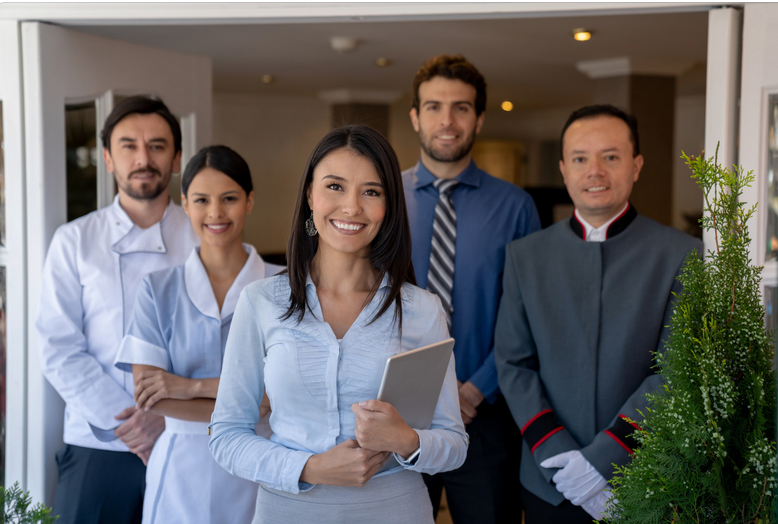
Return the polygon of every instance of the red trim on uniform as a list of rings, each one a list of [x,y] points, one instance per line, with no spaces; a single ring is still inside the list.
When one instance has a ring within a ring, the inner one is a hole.
[[[579,220],[574,209],[573,217],[578,223],[581,227],[582,231],[582,238],[585,242],[586,240],[586,229],[582,222]]]
[[[522,427],[521,431],[522,435],[530,425],[536,420],[543,415],[552,411],[551,409],[547,409],[547,410],[542,411],[537,414],[532,418]]]
[[[618,444],[630,454],[634,454],[634,451],[630,448],[613,434],[612,432],[606,429],[604,432],[614,439]]]
[[[531,453],[535,453],[534,452],[539,446],[540,445],[554,434],[560,431],[565,428],[562,426],[560,426],[551,431],[538,441],[531,449]]]
[[[628,202],[627,201],[627,205],[623,212],[616,217],[607,228],[605,238],[607,240],[609,236],[609,231],[611,227],[629,211],[630,207],[630,203]]]
[[[632,426],[639,431],[642,431],[641,427],[636,423],[634,422],[629,422],[628,417],[622,414],[617,415],[626,422],[630,424]]]

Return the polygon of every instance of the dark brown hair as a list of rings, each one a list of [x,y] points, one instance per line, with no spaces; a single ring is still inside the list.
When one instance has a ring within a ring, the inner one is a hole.
[[[458,80],[473,86],[476,90],[475,107],[476,115],[479,116],[484,112],[486,104],[486,83],[484,78],[476,68],[461,55],[457,54],[453,56],[445,55],[438,55],[427,61],[416,73],[413,83],[413,98],[412,107],[420,111],[419,87],[423,82],[428,81],[437,76]]]
[[[606,104],[598,105],[586,106],[575,111],[569,117],[563,128],[560,139],[560,159],[563,160],[564,136],[566,131],[572,123],[578,120],[603,116],[610,116],[620,119],[625,122],[629,129],[630,133],[630,140],[633,146],[633,158],[640,154],[640,150],[637,119],[633,116],[612,105]]]
[[[118,103],[113,109],[107,118],[100,136],[105,149],[110,152],[110,143],[112,132],[116,125],[123,119],[131,114],[157,114],[167,121],[170,127],[174,142],[175,153],[181,152],[182,142],[182,134],[178,120],[172,114],[167,107],[161,100],[153,99],[143,96],[134,96],[125,99]]]
[[[282,319],[288,319],[297,312],[299,323],[310,308],[307,301],[306,284],[311,262],[316,254],[318,246],[318,235],[312,237],[307,234],[305,224],[312,212],[308,204],[308,192],[312,182],[314,169],[327,155],[337,150],[345,148],[371,161],[379,176],[386,199],[386,212],[380,229],[370,246],[370,261],[379,274],[369,296],[375,296],[385,275],[389,276],[390,288],[372,322],[385,313],[394,301],[395,307],[394,319],[398,319],[400,330],[402,326],[401,288],[405,282],[416,284],[411,257],[411,237],[400,169],[396,154],[386,139],[376,130],[364,125],[351,125],[332,130],[315,147],[308,160],[300,184],[287,251],[288,273],[291,290],[290,304]]]

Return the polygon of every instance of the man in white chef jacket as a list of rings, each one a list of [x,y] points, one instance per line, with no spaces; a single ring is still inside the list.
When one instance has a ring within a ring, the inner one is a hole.
[[[164,429],[164,418],[135,409],[132,374],[119,371],[113,364],[120,342],[128,327],[137,289],[144,274],[183,263],[198,241],[183,210],[169,200],[167,187],[172,173],[180,171],[181,133],[178,122],[162,101],[133,96],[119,103],[108,117],[101,135],[107,168],[115,177],[119,192],[111,205],[59,227],[51,242],[45,262],[39,314],[36,323],[41,354],[41,367],[46,377],[65,401],[64,446],[56,455],[59,475],[53,515],[60,515],[59,524],[140,523],[145,482],[145,465],[156,439]]]

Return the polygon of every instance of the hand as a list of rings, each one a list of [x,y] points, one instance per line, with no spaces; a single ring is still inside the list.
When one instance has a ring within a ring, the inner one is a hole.
[[[477,414],[477,408],[485,398],[481,391],[469,381],[464,383],[457,381],[459,394],[460,408],[463,421],[465,425],[470,424]]]
[[[164,417],[147,413],[134,407],[129,407],[113,418],[126,421],[114,430],[114,434],[126,444],[130,450],[141,458],[146,465],[149,456],[154,444],[159,436],[165,429]]]
[[[137,408],[147,411],[160,400],[168,398],[183,400],[190,400],[196,397],[196,380],[188,379],[175,375],[159,369],[146,369],[138,374],[135,380],[135,390],[134,394]]]
[[[369,400],[352,404],[352,410],[356,417],[356,426],[355,435],[360,447],[370,450],[377,451],[395,452],[402,457],[407,457],[414,453],[419,447],[419,441],[418,434],[406,424],[395,408],[391,404],[377,400]]]
[[[604,517],[608,516],[609,512],[608,506],[612,503],[616,503],[616,499],[610,499],[613,495],[611,491],[607,490],[602,490],[587,501],[582,504],[581,508],[585,510],[589,515],[599,521]]]
[[[260,418],[264,418],[269,415],[271,411],[271,407],[269,399],[266,393],[265,392],[259,408]]]
[[[299,480],[312,484],[322,484],[351,487],[362,487],[372,478],[390,457],[391,453],[370,451],[359,447],[357,441],[350,439],[321,454],[314,455],[306,462]]]
[[[601,474],[587,461],[579,450],[573,450],[545,459],[540,465],[546,468],[562,468],[551,478],[556,484],[556,489],[575,505],[580,506],[601,491],[607,486],[607,482]]]

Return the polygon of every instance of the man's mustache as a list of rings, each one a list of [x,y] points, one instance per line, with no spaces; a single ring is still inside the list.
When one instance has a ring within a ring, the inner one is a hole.
[[[131,172],[128,177],[128,178],[132,178],[134,175],[139,174],[151,173],[159,176],[161,175],[160,171],[154,168],[150,167],[145,167]]]

